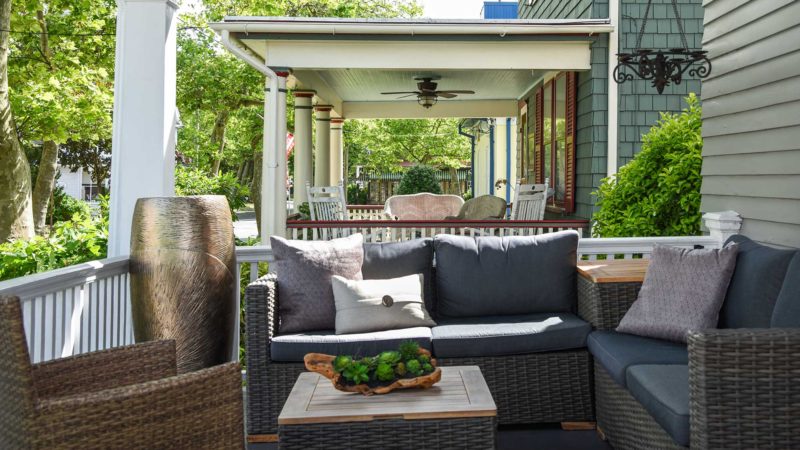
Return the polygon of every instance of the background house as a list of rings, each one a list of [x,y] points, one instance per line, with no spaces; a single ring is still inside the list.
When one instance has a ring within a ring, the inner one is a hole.
[[[596,36],[591,48],[591,70],[578,72],[547,72],[520,101],[519,120],[518,173],[529,182],[540,182],[549,177],[556,193],[554,201],[548,208],[548,214],[590,218],[594,209],[595,197],[591,195],[603,178],[614,173],[640,150],[641,138],[657,120],[661,111],[679,112],[685,105],[684,98],[690,91],[700,95],[700,81],[687,76],[680,85],[668,86],[660,96],[648,81],[636,80],[617,85],[609,76],[616,63],[615,53],[631,51],[636,45],[637,36],[646,8],[647,0],[520,0],[518,4],[519,19],[609,19],[617,30],[609,34]],[[670,3],[655,1],[641,43],[644,48],[673,48],[682,46],[679,32]],[[677,0],[689,47],[701,47],[703,11],[701,0]]]

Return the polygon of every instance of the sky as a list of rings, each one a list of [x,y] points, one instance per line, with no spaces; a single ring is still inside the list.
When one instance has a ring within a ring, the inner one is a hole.
[[[483,0],[419,0],[423,6],[424,10],[423,16],[429,18],[443,19],[445,18],[476,19],[482,17],[482,12]]]

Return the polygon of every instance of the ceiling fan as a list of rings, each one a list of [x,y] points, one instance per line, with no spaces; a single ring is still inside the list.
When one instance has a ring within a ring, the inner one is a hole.
[[[416,77],[413,79],[417,81],[417,91],[387,92],[382,92],[381,95],[395,95],[406,94],[397,98],[400,99],[410,97],[416,95],[420,105],[426,108],[429,108],[437,103],[439,97],[450,99],[457,97],[458,94],[475,94],[475,92],[470,90],[437,90],[438,83],[434,81],[439,77]]]

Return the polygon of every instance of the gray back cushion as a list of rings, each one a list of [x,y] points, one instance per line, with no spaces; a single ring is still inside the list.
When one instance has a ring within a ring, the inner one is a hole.
[[[423,238],[406,241],[385,243],[364,243],[364,259],[362,269],[363,279],[388,279],[417,274],[423,274],[425,308],[433,315],[435,311],[435,301],[433,263],[434,257],[433,240],[429,238]]]
[[[793,250],[781,250],[759,244],[744,236],[734,235],[726,242],[736,242],[739,248],[735,270],[732,278],[720,314],[718,328],[769,328],[777,297],[782,287],[788,266],[795,253]]]
[[[563,231],[558,233],[521,237],[472,237],[448,235],[439,235],[434,238],[436,269],[437,312],[446,317],[470,317],[488,315],[530,314],[544,312],[571,312],[576,306],[576,259],[579,234],[574,231]]]
[[[797,251],[789,264],[782,288],[777,299],[772,317],[771,326],[778,328],[800,328],[800,251]]]

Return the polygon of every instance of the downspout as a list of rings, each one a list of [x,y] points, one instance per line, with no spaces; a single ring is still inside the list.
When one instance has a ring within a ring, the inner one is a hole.
[[[458,134],[470,138],[471,149],[470,172],[470,188],[473,199],[475,196],[475,177],[474,173],[475,165],[475,135],[469,134],[463,131],[463,121],[460,121],[458,125]]]
[[[493,119],[487,119],[489,122],[489,140],[490,148],[489,152],[490,154],[489,183],[489,195],[494,195],[495,189],[494,185],[495,169],[495,123]]]
[[[262,162],[261,205],[261,212],[262,216],[260,234],[263,244],[267,243],[267,237],[271,234],[283,236],[285,223],[277,223],[282,214],[277,214],[278,202],[278,195],[283,195],[283,189],[275,193],[276,180],[279,176],[279,158],[282,156],[278,150],[280,147],[278,134],[279,108],[278,102],[279,92],[279,76],[261,60],[242,48],[232,40],[229,30],[221,30],[221,41],[224,47],[261,73],[266,77],[265,87],[267,92],[265,96],[265,110],[267,114],[264,122],[263,157]],[[266,220],[264,216],[268,210],[270,221]]]
[[[505,197],[507,205],[511,200],[511,133],[511,118],[506,118],[506,199]]]

